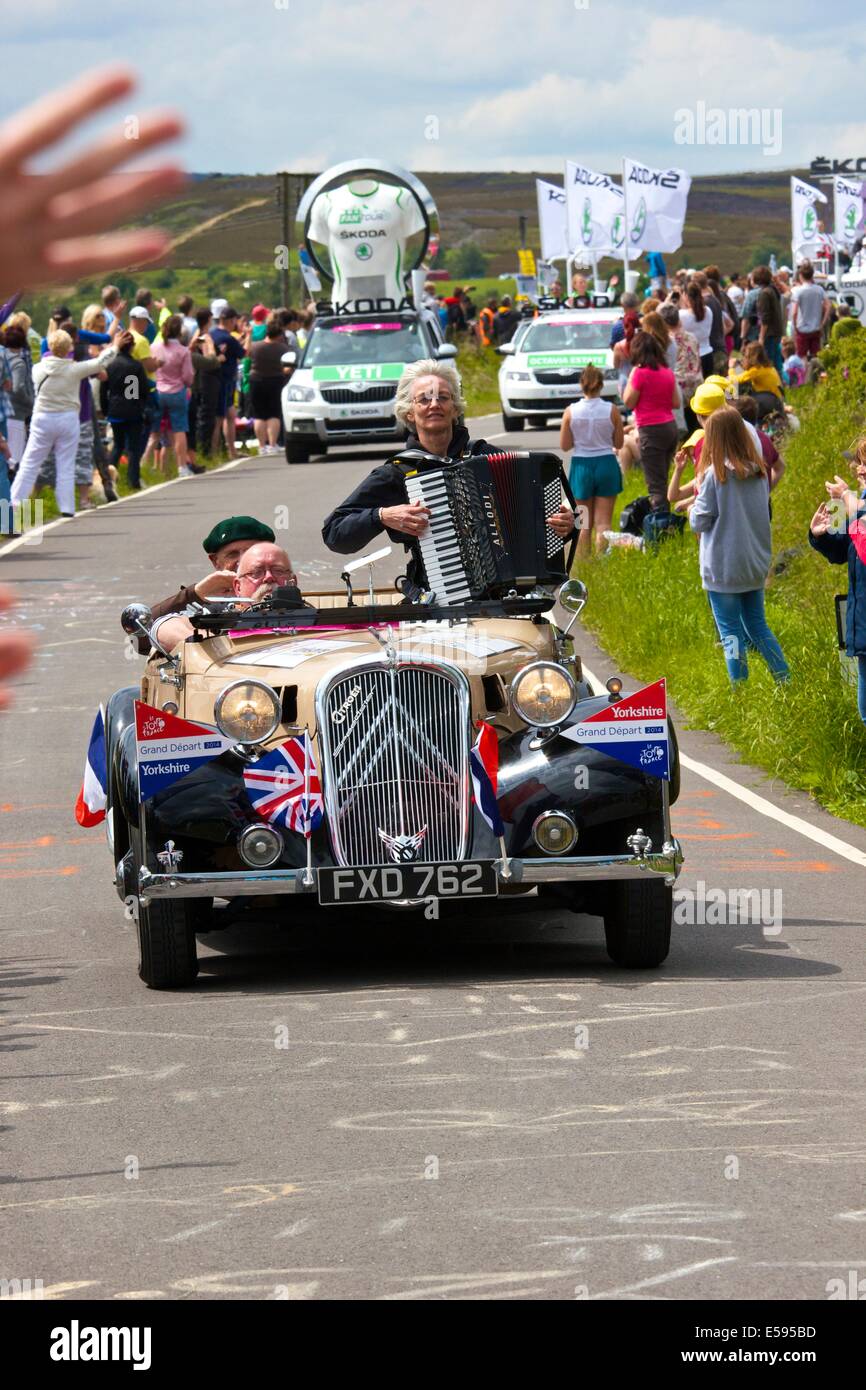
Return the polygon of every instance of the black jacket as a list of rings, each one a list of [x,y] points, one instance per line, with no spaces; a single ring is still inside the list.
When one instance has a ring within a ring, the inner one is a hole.
[[[396,463],[403,455],[397,454],[395,459],[375,468],[344,501],[325,520],[322,531],[323,540],[329,549],[341,554],[352,554],[360,552],[385,530],[378,516],[380,508],[407,504],[405,473]],[[448,457],[456,460],[466,455],[495,452],[482,439],[471,443],[466,427],[459,423],[455,427],[448,449]],[[407,569],[407,578],[414,584],[423,583],[424,573],[417,542],[401,532],[386,530],[390,540],[396,545],[402,545],[412,554]],[[416,436],[409,434],[403,453],[423,448]]]
[[[100,407],[106,419],[127,422],[133,422],[142,419],[149,396],[149,381],[141,363],[128,354],[119,351],[116,356],[105,368],[107,380],[100,383]]]

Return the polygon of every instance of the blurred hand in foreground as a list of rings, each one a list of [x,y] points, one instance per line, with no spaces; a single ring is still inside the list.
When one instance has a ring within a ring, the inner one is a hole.
[[[12,701],[11,691],[5,683],[8,678],[19,673],[29,665],[34,647],[32,635],[21,630],[0,630],[0,710],[7,708]],[[5,588],[0,588],[0,615],[13,607],[14,601],[9,590]]]
[[[77,130],[85,119],[134,91],[135,79],[130,70],[112,65],[86,74],[9,118],[0,128],[0,299],[23,287],[28,289],[58,281],[71,282],[92,274],[156,260],[168,252],[169,236],[155,228],[125,230],[107,234],[110,228],[180,188],[186,179],[180,166],[166,162],[152,169],[118,172],[127,161],[180,135],[184,127],[175,112],[148,112],[135,120],[135,138],[130,138],[130,118],[118,118],[116,129],[45,173],[34,173],[28,163]]]

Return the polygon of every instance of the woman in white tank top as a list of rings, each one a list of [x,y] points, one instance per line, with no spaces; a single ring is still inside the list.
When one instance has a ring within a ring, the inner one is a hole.
[[[603,532],[610,528],[615,499],[622,490],[622,475],[615,451],[623,445],[623,422],[618,408],[600,395],[604,377],[596,366],[587,366],[581,376],[582,399],[569,406],[563,414],[560,433],[560,449],[572,453],[569,482],[574,494],[580,526],[577,554],[589,553],[593,531],[598,549],[605,545]]]

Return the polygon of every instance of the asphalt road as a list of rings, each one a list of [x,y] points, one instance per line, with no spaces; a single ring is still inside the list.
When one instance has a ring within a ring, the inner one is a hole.
[[[864,1107],[863,831],[835,820],[732,758],[712,736],[679,731],[688,765],[673,822],[687,853],[683,890],[767,888],[765,923],[677,925],[667,966],[649,975],[621,972],[606,960],[600,921],[523,906],[515,916],[419,923],[399,915],[375,926],[349,915],[302,923],[293,938],[255,925],[201,950],[200,982],[184,993],[149,993],[136,978],[136,946],[111,884],[111,865],[101,829],[81,831],[71,815],[94,711],[113,689],[136,680],[116,618],[127,600],[159,597],[205,572],[200,540],[216,518],[239,511],[287,522],[288,549],[303,578],[320,586],[340,569],[320,541],[320,518],[365,474],[370,460],[357,453],[290,469],[276,456],[178,483],[47,530],[40,546],[0,551],[0,578],[18,592],[23,620],[39,632],[39,657],[0,727],[0,931],[4,1025],[0,1199],[0,1277],[42,1279],[46,1296],[95,1298],[498,1298],[825,1299],[828,1279],[866,1274]],[[611,662],[585,637],[582,655],[599,679],[612,673]],[[744,801],[693,768],[721,772],[761,800]],[[474,433],[496,437],[496,417],[476,423]],[[553,444],[552,432],[520,441]]]

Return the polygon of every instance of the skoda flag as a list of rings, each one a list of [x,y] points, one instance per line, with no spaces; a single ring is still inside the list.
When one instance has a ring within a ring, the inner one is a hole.
[[[625,192],[628,225],[626,231],[629,247],[642,247],[647,251],[674,252],[681,246],[691,177],[684,169],[656,169],[626,158],[623,163],[623,185]]]
[[[536,179],[541,249],[541,255],[544,260],[566,259],[569,255],[566,208],[566,196],[563,189],[544,180]]]
[[[822,254],[823,237],[818,228],[818,214],[815,203],[826,203],[827,199],[823,191],[791,176],[792,251],[796,261],[815,258]]]
[[[139,799],[143,802],[236,745],[237,740],[226,737],[210,726],[191,722],[136,700],[135,704],[136,746],[138,767]]]
[[[577,257],[582,250],[623,257],[626,230],[622,188],[608,176],[569,160],[565,166],[565,184],[568,240],[571,254]],[[641,246],[629,246],[629,258],[635,258],[643,254]]]
[[[834,199],[834,236],[837,246],[848,249],[858,237],[863,215],[863,200],[861,194],[862,184],[837,176],[833,179]]]
[[[562,735],[582,745],[595,748],[652,776],[668,780],[670,776],[666,692],[666,682],[664,678],[605,707],[585,721],[562,731]]]

